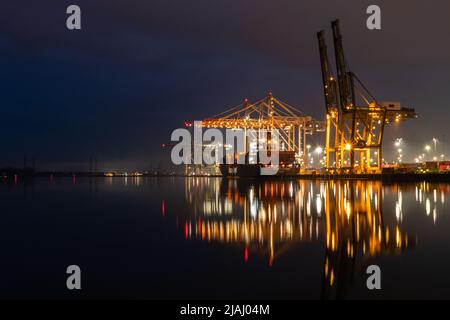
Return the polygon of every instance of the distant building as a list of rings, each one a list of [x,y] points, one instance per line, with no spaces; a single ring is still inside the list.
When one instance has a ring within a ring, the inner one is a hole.
[[[439,172],[450,172],[450,161],[442,161],[440,162],[439,163]]]

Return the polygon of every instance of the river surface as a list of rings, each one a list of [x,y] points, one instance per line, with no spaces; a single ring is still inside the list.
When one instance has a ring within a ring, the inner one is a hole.
[[[0,181],[0,298],[60,298],[219,299],[378,299],[404,298],[450,298],[450,184],[421,183],[388,185],[373,181],[256,180],[209,178],[129,178],[38,178],[31,181]],[[70,292],[66,287],[68,265],[78,265],[81,269],[82,290]],[[367,290],[367,268],[375,264],[381,269],[381,290]]]

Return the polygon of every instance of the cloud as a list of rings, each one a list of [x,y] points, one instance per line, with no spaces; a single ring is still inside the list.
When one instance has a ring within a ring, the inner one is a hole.
[[[400,101],[417,108],[425,123],[439,123],[443,121],[439,114],[446,110],[446,92],[449,86],[450,60],[450,44],[445,40],[450,29],[450,2],[441,0],[414,3],[404,0],[378,2],[382,9],[382,31],[368,31],[365,27],[365,8],[372,2],[357,0],[336,1],[260,0],[195,0],[107,1],[77,0],[82,12],[82,30],[73,32],[65,29],[66,7],[74,1],[18,1],[3,2],[0,23],[1,68],[4,80],[1,110],[12,120],[0,128],[4,140],[8,139],[9,153],[16,158],[34,147],[39,152],[36,143],[49,145],[41,153],[51,158],[55,149],[71,158],[80,153],[89,153],[94,149],[101,150],[105,158],[119,156],[111,140],[121,144],[122,154],[147,159],[156,153],[150,148],[168,139],[171,130],[183,122],[213,115],[245,98],[259,98],[269,90],[315,117],[323,116],[323,107],[319,60],[315,32],[326,27],[331,58],[332,52],[330,21],[337,17],[341,18],[346,54],[352,68],[378,98]],[[423,126],[424,135],[434,131],[433,127]],[[141,144],[137,143],[143,136],[147,137]]]

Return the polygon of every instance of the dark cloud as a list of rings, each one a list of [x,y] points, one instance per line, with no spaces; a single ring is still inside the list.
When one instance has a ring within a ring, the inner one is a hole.
[[[400,135],[409,138],[412,147],[434,136],[449,135],[446,116],[448,105],[447,91],[450,86],[450,45],[447,40],[450,27],[450,3],[446,1],[377,1],[382,9],[382,31],[370,31],[365,28],[365,10],[370,1],[229,0],[75,1],[82,9],[82,31],[72,32],[65,28],[65,8],[74,1],[18,1],[2,2],[0,25],[0,43],[2,79],[1,110],[6,122],[0,127],[1,141],[5,148],[0,164],[21,162],[23,154],[33,154],[49,167],[59,163],[84,162],[93,153],[110,166],[141,166],[164,159],[159,145],[169,138],[171,130],[187,119],[198,119],[215,114],[245,98],[259,98],[269,90],[317,118],[324,116],[320,81],[320,71],[315,32],[326,27],[331,51],[330,21],[337,17],[341,18],[345,49],[351,67],[380,100],[398,100],[417,109],[421,120],[388,129],[387,139]]]

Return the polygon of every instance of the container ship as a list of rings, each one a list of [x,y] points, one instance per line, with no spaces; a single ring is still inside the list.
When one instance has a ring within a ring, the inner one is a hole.
[[[250,163],[249,158],[248,152],[245,157],[245,163],[239,165],[236,160],[231,164],[223,164],[219,165],[222,176],[227,177],[231,176],[246,177],[256,177],[261,176],[261,169],[265,167],[270,167],[272,164],[263,164],[258,161],[255,163]],[[276,175],[294,175],[300,173],[300,164],[296,162],[295,153],[294,151],[279,151],[279,161],[278,170]]]

